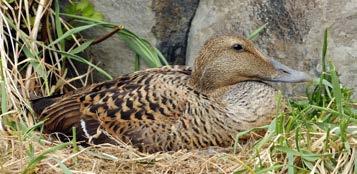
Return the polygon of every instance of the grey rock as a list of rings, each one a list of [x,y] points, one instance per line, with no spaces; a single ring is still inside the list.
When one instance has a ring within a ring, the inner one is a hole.
[[[122,25],[148,40],[153,44],[156,44],[156,39],[151,30],[155,23],[155,15],[151,8],[151,1],[139,0],[125,1],[127,0],[90,0],[95,7],[95,9],[103,14],[106,20],[119,25]],[[134,71],[134,59],[135,55],[115,34],[114,36],[92,47],[88,53],[93,57],[95,62],[99,63],[100,68],[101,67],[114,77],[123,74],[129,73]],[[86,38],[97,38],[110,31],[103,29],[94,29],[86,33]],[[97,76],[96,80],[102,80],[101,76]]]
[[[186,50],[186,45],[190,22],[192,19],[198,5],[198,0],[133,0],[129,1],[123,0],[91,0],[92,3],[97,11],[101,12],[104,16],[105,20],[122,25],[147,40],[152,44],[158,47],[166,58],[167,56],[170,63],[181,64],[185,64]],[[119,75],[132,72],[134,68],[133,64],[135,55],[118,37],[113,36],[101,43],[96,45],[90,49],[89,53],[100,66],[115,77]],[[106,31],[103,29],[95,29],[84,34],[88,38],[97,38],[110,31]],[[97,78],[98,80],[102,80],[102,78]]]
[[[186,63],[191,66],[194,60],[197,55],[200,48],[207,39],[216,35],[227,34],[234,34],[247,35],[262,25],[267,24],[266,30],[255,42],[265,54],[297,69],[308,71],[312,74],[318,74],[321,69],[320,60],[324,28],[329,28],[330,34],[328,54],[328,58],[334,62],[339,73],[341,82],[347,86],[354,89],[354,98],[357,98],[357,11],[357,0],[302,0],[298,1],[292,0],[222,0],[218,1],[212,0],[201,0],[191,25],[187,48],[187,56]],[[286,94],[298,94],[304,92],[304,88],[302,84],[297,85],[287,84],[280,84],[279,86],[284,90]]]
[[[170,64],[185,64],[187,39],[190,25],[193,18],[198,5],[199,0],[152,0],[152,7],[155,13],[156,23],[152,30],[158,41],[157,45]]]

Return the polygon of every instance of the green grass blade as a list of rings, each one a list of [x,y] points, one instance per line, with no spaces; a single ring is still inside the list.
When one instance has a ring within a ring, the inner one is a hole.
[[[39,121],[41,122],[37,122],[37,123],[26,130],[23,135],[23,139],[26,140],[29,136],[30,138],[30,136],[35,130],[43,125],[44,121]]]
[[[60,12],[59,1],[57,0],[55,0],[55,26],[56,30],[57,38],[61,38],[63,36],[63,32],[61,23],[59,13]],[[64,50],[65,48],[65,40],[58,41],[60,42],[60,50]]]
[[[333,89],[332,87],[333,96],[335,97],[336,107],[337,105],[337,110],[342,116],[343,112],[342,95],[339,81],[335,68],[335,67],[331,62],[329,64],[330,68],[331,78]]]
[[[48,45],[49,47],[54,45],[57,44],[57,43],[62,41],[68,37],[74,34],[78,33],[82,31],[87,30],[90,28],[92,28],[98,25],[99,24],[88,24],[90,25],[86,25],[71,29],[66,32],[60,37],[55,40]]]
[[[103,25],[112,26],[110,27],[117,26],[116,24],[99,20],[96,19],[83,16],[76,15],[65,13],[59,13],[60,15],[68,17],[79,20],[80,22],[91,23],[95,23]]]
[[[279,169],[283,167],[283,165],[278,164],[274,164],[276,165],[273,165],[267,168],[261,169],[256,170],[255,173],[256,174],[265,174],[269,172],[270,171],[278,170]]]
[[[44,80],[45,89],[48,94],[50,90],[50,88],[49,90],[48,77],[48,73],[43,63],[41,63],[40,58],[36,55],[31,52],[26,46],[25,48],[24,46],[23,51],[25,55],[28,59],[30,61],[28,61],[32,66],[33,67],[35,72]]]
[[[134,65],[134,71],[136,71],[140,70],[140,56],[136,54],[135,56]]]
[[[148,66],[153,68],[162,66],[157,55],[154,51],[156,51],[150,46],[149,46],[145,43],[139,38],[135,35],[129,31],[124,29],[125,30],[121,30],[118,34],[121,39],[127,44],[127,46],[140,56],[145,62]]]
[[[44,159],[46,159],[48,154],[53,153],[58,150],[60,150],[67,147],[72,142],[67,142],[69,143],[63,143],[50,148],[44,151],[40,154],[38,156],[34,157],[28,162],[26,167],[23,171],[22,173],[25,174],[32,173],[34,168],[37,167],[35,166]]]
[[[287,153],[288,161],[288,174],[294,174],[294,155],[291,153]]]
[[[159,50],[154,47],[147,41],[134,34],[134,33],[126,29],[122,29],[117,33],[120,39],[124,41],[128,47],[143,59],[146,64],[150,67],[159,67],[163,65],[167,65],[168,63],[164,57],[160,52]],[[81,22],[88,24],[97,24],[105,27],[112,28],[117,27],[117,25],[112,23],[102,21],[93,19],[86,17],[68,14],[61,13],[61,16],[62,15],[76,19],[77,19]]]
[[[297,151],[300,151],[299,139],[300,137],[300,127],[297,127],[295,130],[295,143]]]
[[[91,44],[92,44],[94,40],[91,40],[87,41],[83,43],[79,46],[75,48],[68,53],[72,54],[77,54],[82,52],[88,48],[89,48]]]
[[[239,141],[239,140],[242,136],[246,135],[251,132],[254,131],[265,129],[269,126],[262,126],[260,127],[253,128],[237,133],[235,137],[235,142],[233,146],[234,154],[237,153],[237,149]]]
[[[100,73],[109,79],[113,79],[111,75],[106,72],[106,71],[99,67],[95,65],[91,62],[80,56],[73,54],[72,54],[68,52],[58,50],[45,46],[47,45],[42,45],[46,48],[51,51],[59,53],[65,56],[65,57],[69,57],[69,58],[85,64],[92,67]],[[81,49],[75,50],[75,52],[76,52],[83,48],[79,48]],[[83,46],[84,48],[87,44]]]
[[[329,89],[324,87],[323,82],[325,79],[327,82],[326,70],[327,72],[326,63],[326,59],[328,43],[328,31],[329,30],[325,29],[324,34],[322,50],[321,62],[322,68],[322,73],[320,78],[319,87],[319,91],[315,92],[318,94],[316,94],[317,96],[315,100],[318,102],[316,103],[321,103],[323,108],[324,107],[326,106],[326,101],[327,101],[326,97],[326,93],[329,93]]]
[[[268,23],[266,23],[251,33],[247,38],[251,40],[255,40],[263,30],[264,30]]]
[[[158,56],[160,59],[162,64],[165,65],[169,65],[169,64],[166,59],[163,55],[158,49],[154,47],[155,51],[157,52]]]
[[[29,145],[29,147],[26,152],[27,155],[29,160],[33,160],[35,157],[35,151],[33,146],[31,142]]]
[[[329,147],[331,146],[329,146],[330,138],[330,127],[328,127],[326,133],[326,139],[324,141],[324,149],[323,147],[324,152],[327,152]]]
[[[325,153],[327,154],[317,154],[310,152],[300,152],[286,146],[282,146],[278,145],[276,146],[275,146],[274,150],[283,152],[287,154],[290,154],[294,156],[299,156],[308,161],[313,162],[319,159],[324,156],[328,156],[332,154]]]
[[[5,83],[4,81],[0,81],[1,93],[1,115],[5,113],[7,113],[7,95]]]
[[[73,137],[71,141],[72,145],[72,153],[77,153],[79,150],[79,148],[77,144],[77,132],[76,127],[72,127],[72,137]],[[78,162],[78,158],[76,157],[73,158],[75,164],[79,163]]]
[[[59,166],[63,173],[64,174],[72,174],[71,170],[64,164],[59,160],[57,159],[55,159],[57,162]]]
[[[326,58],[328,43],[328,29],[325,29],[324,34],[323,42],[322,53],[322,57],[321,61],[322,59],[321,65],[322,63],[322,71],[325,72],[326,72]]]
[[[275,130],[276,128],[276,118],[269,124],[271,125],[267,125],[268,129],[266,135],[253,146],[253,148],[255,151],[259,151],[264,145],[273,139],[276,134]]]
[[[357,174],[357,155],[355,155],[354,158],[354,174]]]
[[[58,52],[64,55],[73,60],[76,60],[77,61],[85,64],[92,67],[100,73],[106,77],[111,80],[114,78],[104,70],[101,68],[95,65],[89,61],[82,57],[76,55],[61,51],[56,50],[52,50]]]

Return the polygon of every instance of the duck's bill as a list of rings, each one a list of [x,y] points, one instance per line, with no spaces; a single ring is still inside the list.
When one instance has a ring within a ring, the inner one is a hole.
[[[305,72],[299,71],[292,69],[281,63],[275,60],[271,60],[274,67],[279,73],[277,76],[271,78],[270,81],[279,82],[294,82],[292,83],[299,82],[304,82],[311,81],[312,79],[312,77],[306,73]]]

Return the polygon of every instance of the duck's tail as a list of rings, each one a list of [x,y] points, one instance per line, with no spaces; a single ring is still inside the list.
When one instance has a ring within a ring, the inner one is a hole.
[[[104,143],[117,144],[117,142],[106,134],[107,133],[100,128],[100,122],[92,117],[84,117],[80,111],[80,103],[77,102],[75,98],[66,98],[65,95],[61,94],[45,97],[39,98],[31,100],[32,108],[37,116],[36,118],[39,120],[44,120],[44,133],[56,135],[59,139],[63,141],[67,141],[71,139],[73,134],[72,129],[75,128],[77,141],[82,143],[82,145],[93,144],[102,144]]]
[[[30,99],[30,100],[32,107],[33,111],[39,116],[40,116],[44,109],[51,105],[57,101],[64,96],[62,95],[64,94],[57,94],[55,95],[44,97],[34,99]]]

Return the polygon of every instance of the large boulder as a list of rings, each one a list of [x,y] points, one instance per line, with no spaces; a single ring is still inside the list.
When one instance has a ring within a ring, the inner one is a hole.
[[[105,20],[115,23],[123,25],[128,29],[134,32],[140,36],[146,39],[155,46],[159,48],[170,63],[181,64],[185,64],[187,35],[188,37],[189,26],[198,5],[198,0],[129,0],[131,1],[123,0],[99,0],[101,1],[91,0],[92,3],[97,11],[101,12],[104,16]],[[116,76],[134,71],[134,65],[133,65],[135,54],[130,50],[126,46],[118,37],[113,36],[101,43],[94,46],[89,50],[89,54],[93,57],[96,62],[100,62],[100,66],[112,75]],[[86,36],[92,38],[97,38],[108,32],[102,29],[95,29],[86,33]]]
[[[212,0],[201,0],[191,25],[187,48],[187,56],[186,63],[191,66],[200,48],[208,38],[217,35],[231,33],[243,35],[247,35],[255,29],[267,23],[266,30],[256,41],[257,45],[262,49],[265,54],[282,62],[296,69],[308,71],[312,74],[317,74],[321,69],[320,60],[324,28],[329,28],[330,34],[328,54],[328,59],[332,59],[335,64],[340,75],[340,80],[349,87],[354,89],[356,99],[357,80],[357,0],[302,0],[298,1],[294,0],[222,0],[218,1]],[[302,85],[289,85],[282,85],[282,89],[288,94],[305,91]]]

